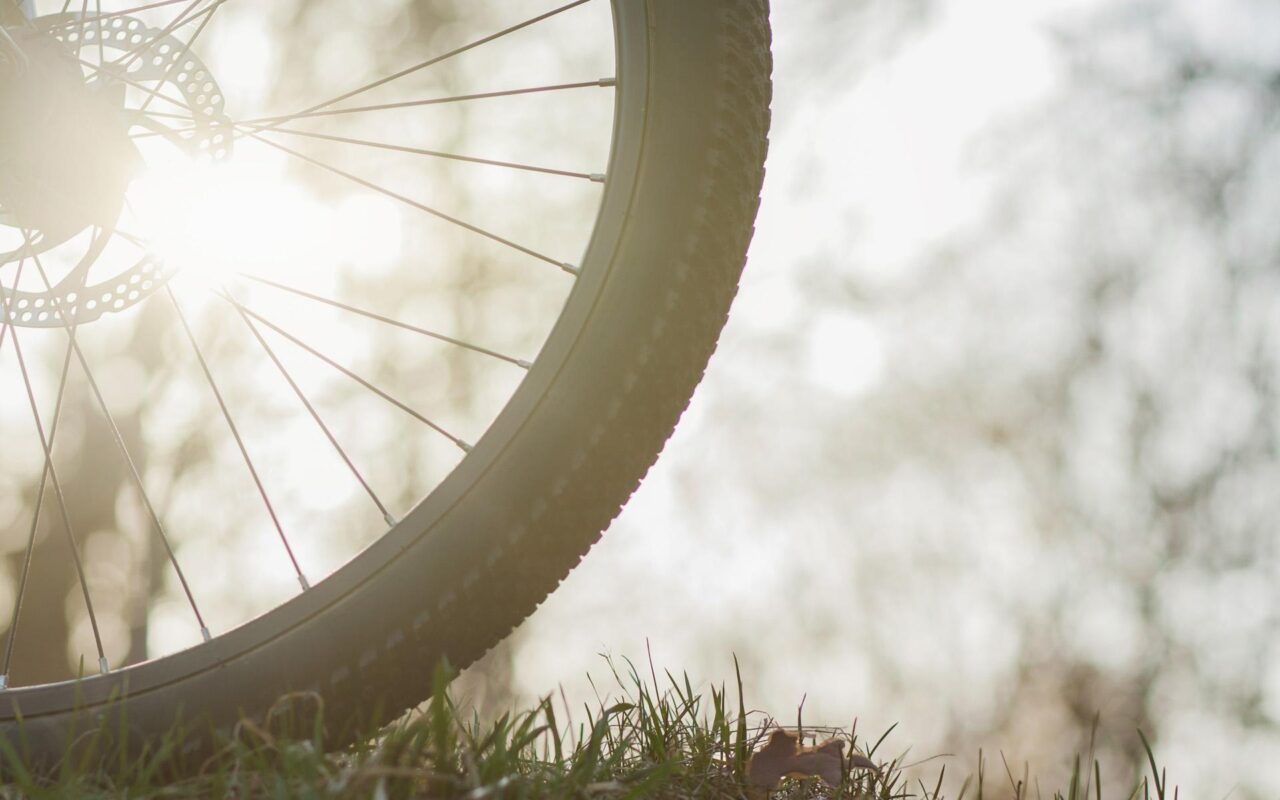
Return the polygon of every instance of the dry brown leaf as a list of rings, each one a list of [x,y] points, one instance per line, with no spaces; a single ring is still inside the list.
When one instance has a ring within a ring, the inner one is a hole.
[[[811,748],[800,748],[798,737],[781,729],[774,731],[766,745],[753,754],[748,764],[748,777],[753,785],[771,791],[785,777],[818,777],[832,788],[839,787],[844,772],[845,760],[843,752],[844,742],[833,738]],[[877,767],[868,759],[855,753],[848,757],[853,766],[872,769]]]

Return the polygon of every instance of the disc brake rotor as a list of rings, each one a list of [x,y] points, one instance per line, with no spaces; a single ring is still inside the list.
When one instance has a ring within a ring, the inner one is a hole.
[[[24,243],[0,255],[0,289],[13,324],[32,327],[52,327],[89,322],[132,307],[163,286],[176,269],[149,251],[105,277],[89,275],[114,235],[129,183],[146,163],[131,139],[135,135],[151,135],[177,148],[194,161],[218,162],[231,157],[234,126],[225,112],[225,98],[209,69],[182,41],[129,15],[90,16],[59,14],[35,19],[35,31],[12,30],[31,64],[21,77],[11,72],[0,78],[0,113],[13,123],[0,122],[0,227],[21,230]],[[29,261],[56,251],[73,267],[50,279],[50,286],[17,286],[18,269],[31,270]],[[164,113],[146,112],[154,105],[164,105]],[[90,59],[100,53],[102,65]]]

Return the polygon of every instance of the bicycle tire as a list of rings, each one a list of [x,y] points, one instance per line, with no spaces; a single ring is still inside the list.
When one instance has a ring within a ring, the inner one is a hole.
[[[258,619],[187,651],[78,682],[0,691],[0,732],[34,764],[57,762],[84,721],[121,722],[135,743],[152,740],[181,720],[192,727],[179,755],[201,757],[212,739],[198,731],[228,733],[243,716],[259,718],[285,692],[311,692],[323,699],[330,738],[334,744],[421,701],[430,693],[429,667],[443,659],[463,668],[509,634],[556,588],[610,524],[656,459],[700,380],[728,315],[752,234],[763,178],[770,114],[772,64],[767,0],[615,0],[620,96],[612,165],[629,178],[610,183],[579,283],[529,378],[462,466],[384,537],[315,588]]]

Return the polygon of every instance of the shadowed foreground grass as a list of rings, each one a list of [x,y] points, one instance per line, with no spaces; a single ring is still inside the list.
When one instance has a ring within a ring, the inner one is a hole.
[[[444,666],[434,673],[434,698],[415,713],[388,727],[370,732],[362,745],[326,754],[319,745],[324,712],[307,714],[309,733],[290,725],[298,705],[317,706],[318,698],[299,695],[283,698],[276,711],[261,723],[245,720],[196,776],[172,780],[165,762],[180,744],[180,735],[169,736],[144,757],[127,761],[95,753],[93,731],[79,738],[76,757],[51,776],[33,777],[15,751],[0,739],[1,798],[66,798],[130,797],[143,798],[464,798],[745,798],[749,800],[819,798],[877,799],[1052,798],[1074,800],[1177,798],[1148,746],[1151,774],[1135,786],[1102,788],[1098,762],[1077,760],[1069,785],[1049,794],[1018,780],[1003,766],[1004,781],[993,781],[979,755],[979,771],[951,795],[943,795],[945,765],[929,779],[906,777],[904,757],[886,757],[882,751],[889,731],[874,741],[861,739],[856,731],[805,728],[801,740],[835,737],[845,742],[846,750],[867,756],[879,766],[877,771],[855,768],[846,758],[841,784],[833,788],[816,779],[787,778],[772,792],[749,784],[749,757],[778,725],[758,712],[747,712],[740,674],[732,694],[723,686],[699,694],[687,679],[666,672],[662,681],[652,669],[646,679],[628,662],[625,677],[615,669],[616,699],[574,712],[551,696],[535,707],[485,723],[459,709],[447,690],[452,674]]]

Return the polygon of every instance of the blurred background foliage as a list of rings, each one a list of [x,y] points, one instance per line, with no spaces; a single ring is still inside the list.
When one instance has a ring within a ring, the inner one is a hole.
[[[971,767],[980,746],[1048,776],[1060,775],[1100,714],[1099,746],[1112,783],[1137,775],[1142,759],[1134,727],[1151,734],[1187,796],[1274,796],[1280,789],[1280,663],[1276,392],[1279,362],[1280,15],[1270,2],[870,2],[834,0],[775,6],[776,85],[774,142],[760,223],[743,289],[709,376],[667,454],[592,560],[557,593],[513,645],[520,689],[529,694],[592,666],[593,648],[642,657],[647,635],[660,663],[712,677],[730,674],[735,651],[759,706],[787,720],[805,695],[805,720],[880,730],[900,720],[897,740],[917,757],[956,752]]]
[[[1263,0],[815,1],[776,4],[776,127],[758,233],[739,300],[707,378],[664,457],[608,537],[526,626],[463,677],[482,709],[542,694],[561,683],[572,700],[590,698],[597,651],[642,658],[648,639],[658,663],[718,681],[741,659],[751,698],[785,719],[805,695],[805,720],[880,730],[894,722],[916,757],[998,751],[1055,782],[1100,715],[1098,746],[1108,782],[1131,780],[1143,766],[1133,728],[1142,727],[1188,796],[1274,797],[1280,790],[1280,595],[1277,378],[1280,365],[1280,7]],[[210,527],[267,542],[252,581],[219,558],[237,539],[184,540],[180,554],[196,560],[224,625],[294,591],[256,505],[210,504],[239,459],[197,375],[152,328],[172,325],[163,307],[135,315],[92,345],[116,370],[113,391],[139,372],[155,376],[125,418],[125,436],[148,439],[147,477],[178,529]],[[490,340],[527,358],[535,353],[565,288],[515,257],[377,204],[352,226],[399,242],[373,261],[431,265],[361,281],[341,262],[310,277],[370,305]],[[382,0],[367,4],[271,0],[220,33],[275,43],[259,65],[273,81],[244,80],[243,104],[272,114],[294,97],[350,85],[541,4]],[[75,526],[98,557],[102,595],[114,598],[116,658],[189,642],[193,632],[130,486],[118,472],[109,438],[68,422],[65,482],[96,487]],[[333,122],[344,135],[408,139],[441,149],[473,147],[596,172],[608,143],[574,134],[582,113],[606,125],[608,106],[561,112],[559,127],[543,125],[545,107],[516,104]],[[377,155],[360,164],[391,186],[430,194],[574,259],[587,229],[527,222],[528,209],[551,209],[544,219],[583,219],[594,197],[523,177],[485,180],[455,164],[415,164]],[[480,431],[518,376],[400,335],[371,329],[329,342],[369,372],[468,430]],[[457,459],[436,440],[409,437],[399,418],[371,428],[352,387],[316,372],[315,385],[359,456],[400,514]],[[593,17],[528,43],[525,57],[453,63],[407,91],[447,92],[608,74],[587,23],[608,26],[604,1]],[[321,575],[377,531],[379,516],[351,493],[309,508],[305,488],[343,485],[341,472],[290,484],[293,445],[262,457],[297,516],[285,522],[333,545],[308,564]],[[262,401],[263,365],[222,308],[201,305],[202,331],[260,442],[294,413],[282,392]],[[68,611],[40,634],[71,647],[32,647],[22,670],[69,669],[89,651],[79,591],[51,523],[41,538],[39,590]],[[21,558],[38,457],[7,457],[0,506],[11,577]],[[295,165],[278,166],[332,204],[354,202],[351,189]],[[3,425],[23,424],[21,397],[4,397]],[[69,403],[88,419],[91,400],[73,380]],[[297,318],[320,336],[329,318]],[[55,378],[61,350],[46,354]],[[307,153],[337,154],[312,140]]]

